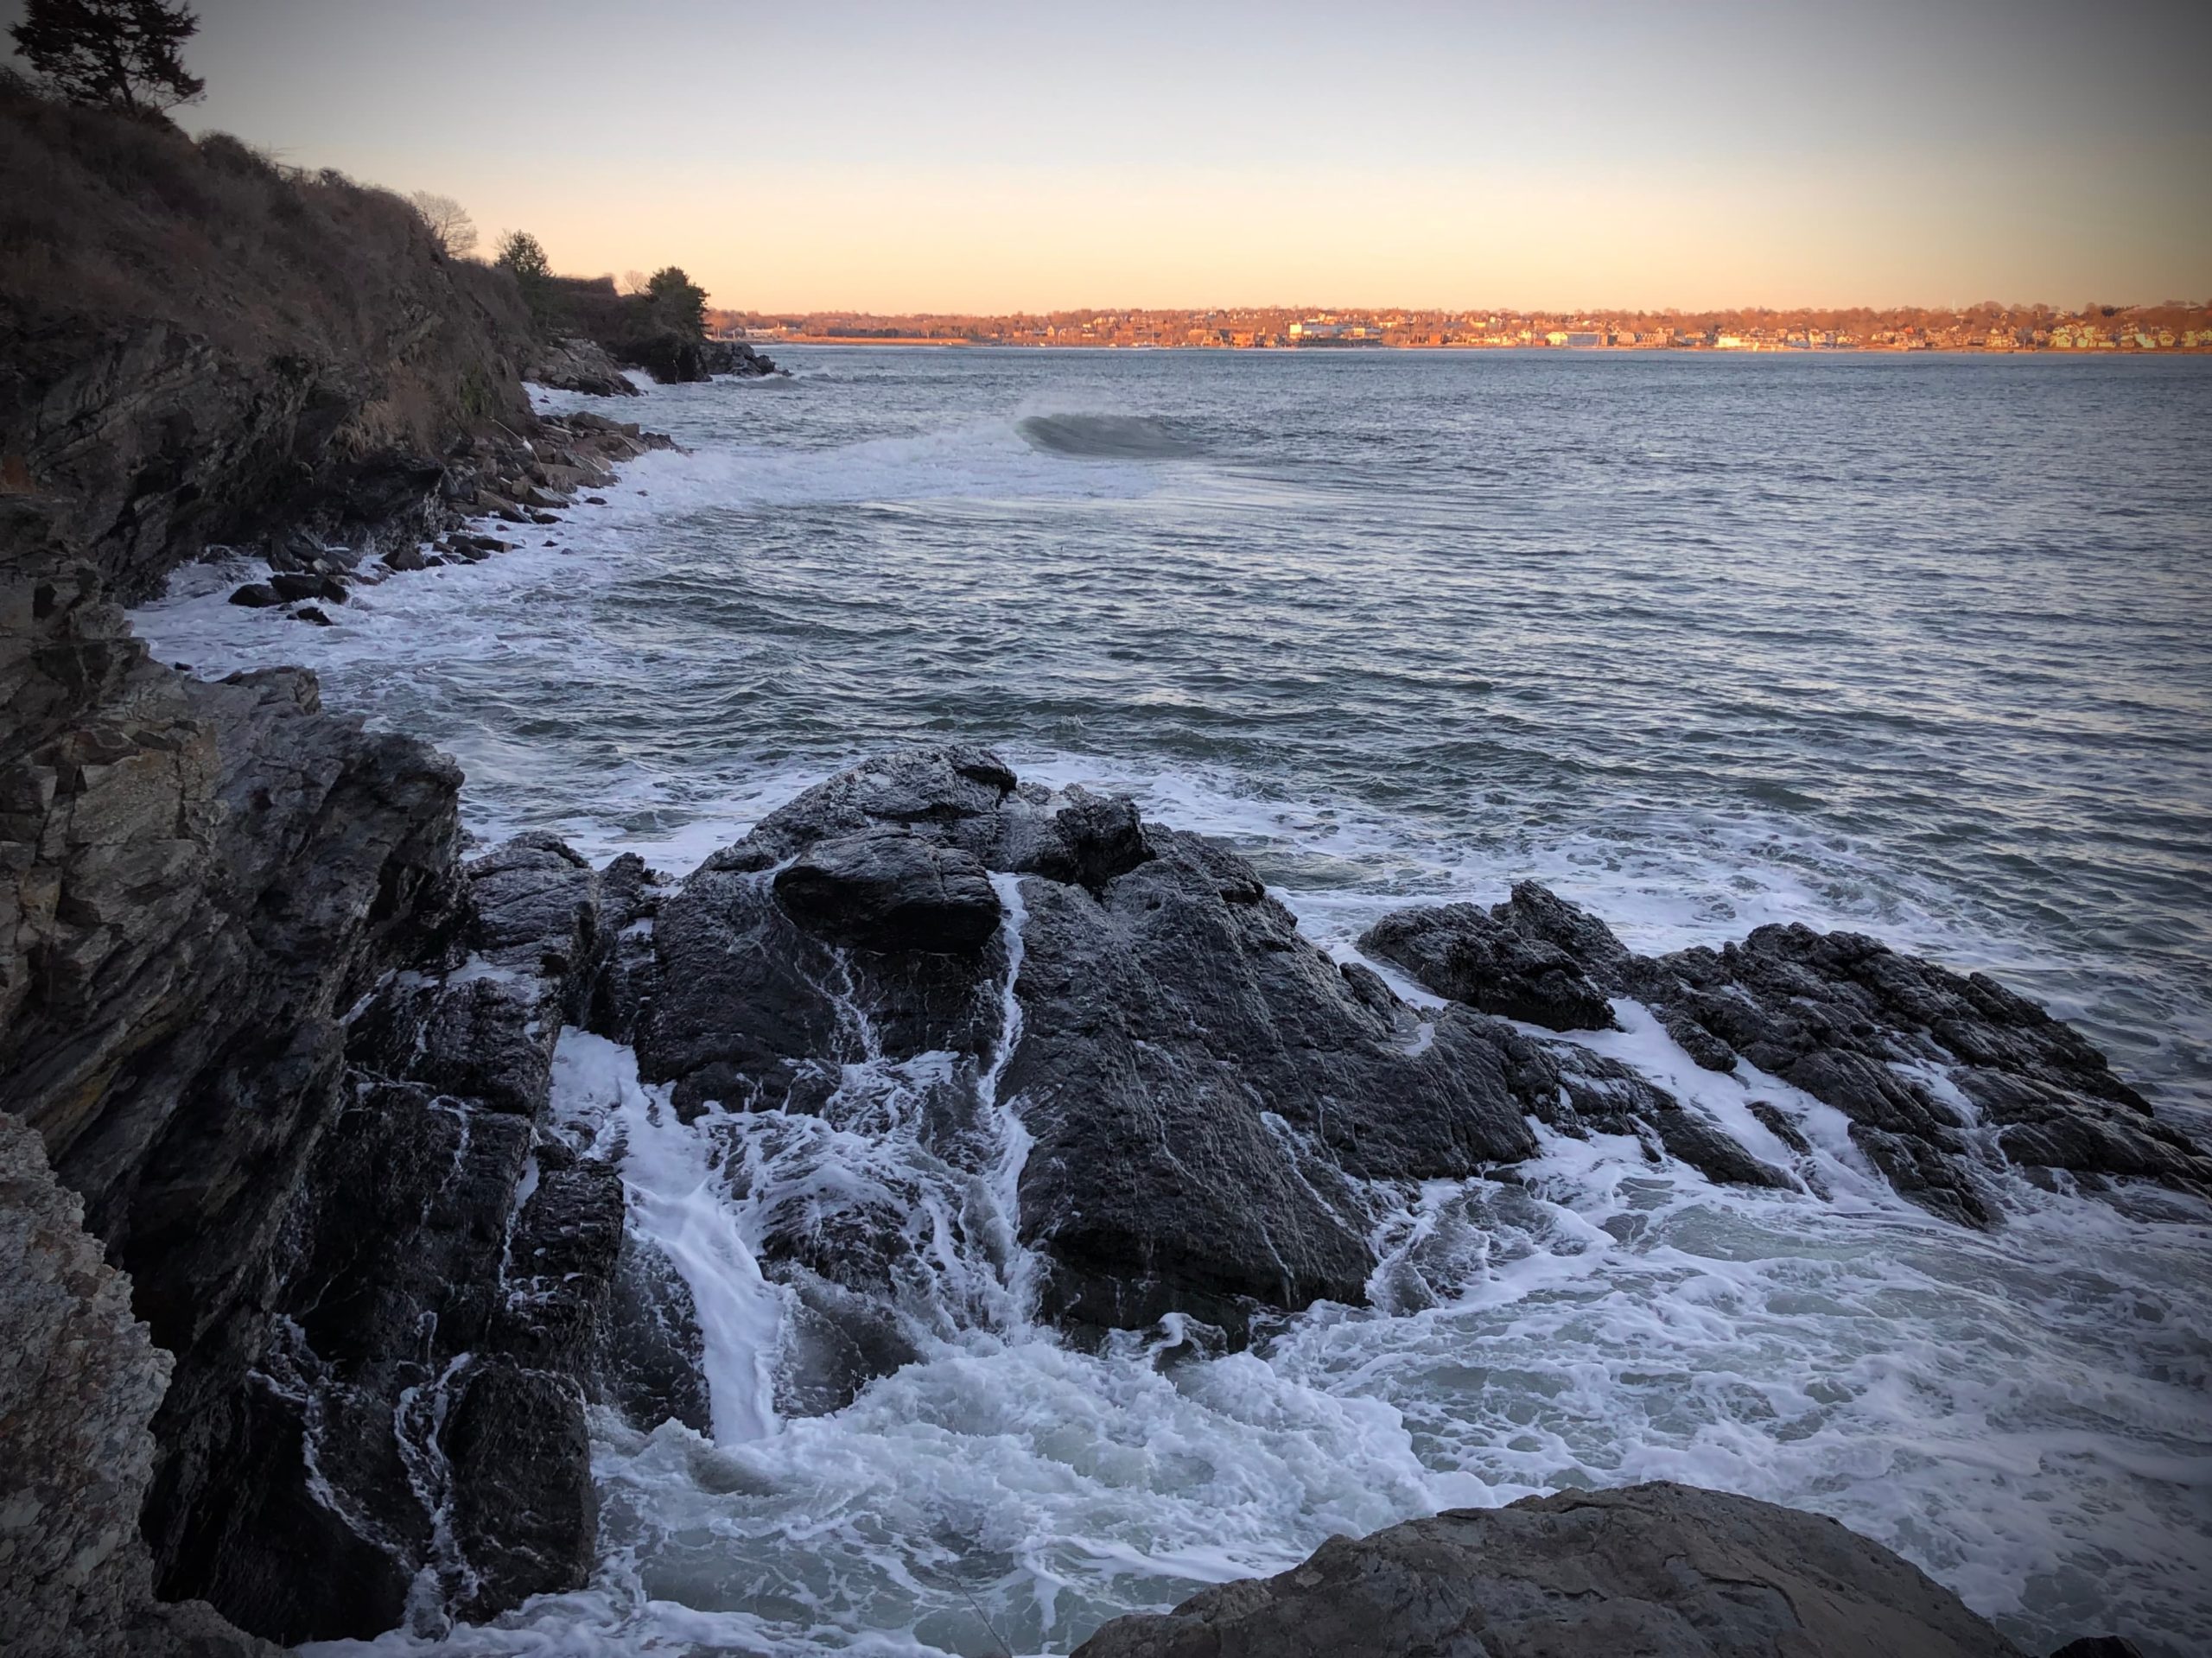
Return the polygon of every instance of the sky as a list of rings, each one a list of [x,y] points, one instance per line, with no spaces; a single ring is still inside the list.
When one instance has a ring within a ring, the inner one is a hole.
[[[2212,297],[2212,113],[2202,17],[2168,0],[1925,0],[1920,4],[1669,3],[1249,4],[752,3],[705,0],[197,0],[202,29],[187,54],[208,93],[178,116],[188,130],[227,130],[292,162],[459,199],[486,235],[526,227],[564,271],[593,276],[679,264],[731,308],[959,312],[1264,304],[1627,308],[2152,302]]]

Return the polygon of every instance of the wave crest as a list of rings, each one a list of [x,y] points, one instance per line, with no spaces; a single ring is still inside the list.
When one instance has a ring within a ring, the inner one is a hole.
[[[1166,422],[1151,416],[1071,413],[1026,416],[1015,422],[1015,429],[1033,448],[1077,457],[1117,459],[1162,459],[1188,456],[1200,453],[1198,446],[1173,431]]]

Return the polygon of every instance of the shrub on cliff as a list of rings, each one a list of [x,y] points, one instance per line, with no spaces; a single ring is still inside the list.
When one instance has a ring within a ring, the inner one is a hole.
[[[92,461],[67,442],[67,387],[81,386],[87,397],[140,346],[164,362],[198,353],[189,380],[206,396],[258,399],[270,409],[295,401],[283,452],[253,458],[271,480],[379,449],[436,454],[458,429],[528,418],[516,368],[529,351],[531,327],[513,280],[492,268],[442,257],[419,213],[397,196],[324,172],[281,168],[234,137],[211,134],[196,143],[169,124],[38,96],[21,78],[0,73],[0,461],[13,456],[36,485],[38,499],[129,492],[131,480],[75,475]],[[209,499],[194,506],[218,539],[237,525],[216,522],[237,503]]]

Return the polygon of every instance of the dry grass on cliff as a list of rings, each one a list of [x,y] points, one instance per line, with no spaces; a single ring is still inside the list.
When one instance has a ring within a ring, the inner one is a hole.
[[[394,194],[342,177],[281,167],[226,134],[194,140],[167,123],[57,104],[0,72],[0,340],[29,355],[39,342],[80,342],[110,328],[160,322],[206,339],[241,359],[300,358],[359,373],[373,389],[372,421],[391,436],[449,427],[457,406],[475,416],[506,412],[515,404],[514,359],[529,336],[529,317],[512,281],[499,270],[446,257],[414,208]]]

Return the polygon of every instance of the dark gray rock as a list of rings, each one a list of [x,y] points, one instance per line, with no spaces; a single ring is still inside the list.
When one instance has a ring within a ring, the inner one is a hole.
[[[1102,891],[1031,877],[1020,887],[1028,910],[1020,981],[1024,1036],[1004,1078],[1035,1141],[1021,1180],[1022,1230],[1052,1261],[1049,1309],[1081,1324],[1141,1324],[1174,1310],[1239,1330],[1254,1305],[1298,1307],[1320,1298],[1358,1302],[1373,1267],[1363,1180],[1446,1178],[1529,1154],[1535,1145],[1483,1020],[1446,1012],[1427,1032],[1371,978],[1350,976],[1306,941],[1243,861],[1195,836],[1151,829],[1152,857],[1106,882]]]
[[[1385,1529],[1361,1540],[1332,1539],[1301,1566],[1271,1579],[1240,1581],[1203,1591],[1167,1614],[1128,1617],[1109,1623],[1077,1650],[1077,1658],[1494,1658],[1508,1654],[1562,1658],[2024,1658],[2018,1648],[1907,1561],[1831,1520],[1745,1498],[1667,1483],[1527,1499],[1503,1509],[1456,1510]]]
[[[525,836],[473,861],[446,920],[416,934],[417,955],[351,1011],[343,1113],[300,1172],[264,1295],[274,1320],[251,1386],[219,1397],[176,1430],[181,1455],[153,1509],[175,1515],[165,1582],[194,1585],[239,1621],[289,1641],[371,1635],[401,1623],[429,1585],[447,1616],[488,1617],[530,1594],[577,1587],[590,1567],[593,1524],[583,1412],[622,1242],[622,1188],[610,1164],[583,1154],[546,1121],[551,1049],[565,1020],[588,1007],[604,954],[594,872],[550,836]],[[496,1464],[518,1445],[536,1458],[525,1471]],[[508,1406],[532,1413],[526,1424],[496,1420]]]
[[[773,879],[773,893],[787,913],[810,933],[839,943],[879,951],[915,950],[968,955],[981,949],[998,930],[1001,906],[981,861],[960,848],[938,846],[902,826],[878,828],[817,841],[781,869]]]
[[[569,338],[549,341],[541,347],[524,372],[524,378],[545,386],[598,396],[634,397],[639,393],[601,346],[588,339]]]
[[[163,1604],[154,1600],[150,1560],[137,1521],[157,1451],[149,1424],[168,1383],[172,1363],[130,1311],[128,1280],[104,1260],[99,1242],[81,1229],[82,1200],[54,1181],[38,1135],[22,1119],[0,1111],[0,1437],[7,1449],[0,1471],[0,1650],[59,1658],[151,1658],[188,1650],[207,1658],[274,1658],[275,1648],[236,1629],[200,1603]]]
[[[471,1581],[449,1604],[452,1614],[465,1621],[485,1622],[533,1595],[582,1588],[594,1561],[597,1509],[582,1393],[574,1379],[562,1374],[525,1368],[508,1358],[496,1357],[470,1364],[459,1378],[439,1439],[453,1472],[451,1520],[454,1546],[468,1565]]]
[[[1096,796],[1079,788],[1071,790],[1069,804],[1054,812],[1048,832],[1039,834],[1037,848],[1028,857],[1013,862],[1012,867],[1098,892],[1113,878],[1128,872],[1154,855],[1134,803],[1125,797]]]
[[[596,1363],[597,1390],[633,1427],[646,1432],[671,1419],[703,1433],[711,1431],[710,1403],[703,1374],[704,1346],[691,1291],[675,1267],[657,1246],[625,1237],[600,1327],[600,1348]]]
[[[245,607],[264,608],[277,606],[286,601],[271,584],[265,582],[254,582],[243,585],[233,591],[229,599],[229,603]]]
[[[1358,940],[1361,951],[1402,967],[1428,990],[1493,1014],[1563,1030],[1610,1030],[1615,1024],[1607,998],[1563,948],[1516,927],[1510,905],[1487,913],[1472,905],[1457,904],[1397,912],[1375,924]]]
[[[2122,1177],[2146,1180],[2200,1197],[2212,1196],[2212,1159],[2152,1110],[2079,1032],[1980,973],[1964,976],[1853,933],[1820,934],[1801,925],[1760,927],[1740,943],[1651,958],[1632,956],[1600,921],[1527,881],[1489,917],[1555,946],[1599,989],[1644,1001],[1699,1065],[1727,1073],[1742,1059],[1845,1113],[1855,1144],[1903,1195],[1946,1217],[1983,1227],[2000,1218],[2001,1199],[1984,1174],[1992,1151],[2042,1183],[2062,1176],[2088,1190]]]
[[[1501,1025],[1491,1025],[1488,1036],[1505,1059],[1510,1084],[1527,1114],[1556,1129],[1582,1138],[1592,1132],[1635,1135],[1655,1164],[1669,1156],[1688,1164],[1716,1182],[1791,1190],[1801,1181],[1751,1154],[1722,1129],[1629,1066],[1568,1044],[1542,1042]]]

